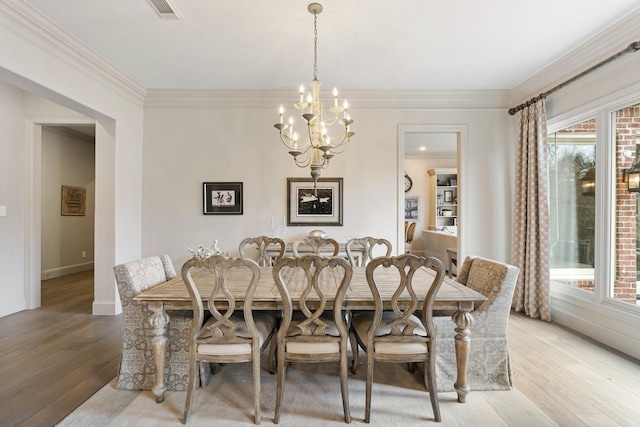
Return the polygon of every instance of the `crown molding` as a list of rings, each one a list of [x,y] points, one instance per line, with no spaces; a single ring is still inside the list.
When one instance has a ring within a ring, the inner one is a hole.
[[[24,1],[12,0],[3,0],[0,4],[0,24],[20,38],[30,43],[55,58],[86,75],[107,85],[115,92],[127,97],[137,103],[142,104],[146,91],[142,86],[94,51]]]
[[[514,105],[524,102],[533,97],[538,95],[575,76],[587,69],[611,56],[625,48],[631,43],[640,40],[640,10],[637,10],[620,21],[592,38],[541,70],[514,88],[512,92],[512,101]],[[629,55],[640,55],[640,51]]]
[[[349,99],[351,109],[507,109],[510,101],[510,91],[506,90],[431,91],[399,91],[343,90],[342,94]],[[290,99],[293,104],[296,100],[296,94],[289,90],[180,90],[148,89],[145,98],[144,107],[156,108],[272,108]]]

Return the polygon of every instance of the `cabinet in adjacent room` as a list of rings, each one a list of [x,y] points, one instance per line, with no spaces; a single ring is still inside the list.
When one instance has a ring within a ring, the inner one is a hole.
[[[430,191],[429,196],[429,230],[442,230],[445,226],[450,231],[454,231],[457,226],[458,202],[457,169],[433,169],[428,171],[430,181],[429,186]]]

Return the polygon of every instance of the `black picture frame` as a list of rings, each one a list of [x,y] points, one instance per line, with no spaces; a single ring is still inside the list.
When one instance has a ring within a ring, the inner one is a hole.
[[[288,203],[287,226],[307,226],[312,225],[343,226],[343,178],[319,178],[315,188],[312,178],[287,178],[287,199]]]
[[[203,215],[243,215],[243,182],[203,182]]]

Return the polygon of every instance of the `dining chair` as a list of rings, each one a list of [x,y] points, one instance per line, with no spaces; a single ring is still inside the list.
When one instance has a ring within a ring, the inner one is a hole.
[[[416,231],[416,228],[417,222],[414,222],[410,223],[406,230],[405,235],[405,252],[410,254],[411,250],[411,246],[413,242],[413,237]]]
[[[255,261],[245,258],[229,258],[224,255],[215,255],[207,258],[191,258],[182,266],[182,278],[189,292],[193,306],[194,320],[190,335],[189,383],[182,422],[186,424],[191,408],[197,383],[200,362],[219,363],[234,363],[251,362],[253,371],[254,423],[261,424],[260,375],[260,354],[269,344],[275,330],[276,317],[266,312],[253,311],[251,307],[254,293],[260,280],[260,267]],[[234,270],[247,270],[251,274],[240,283],[246,290],[241,312],[235,308],[240,305],[234,298],[228,286],[238,286],[237,282],[232,283],[227,274]],[[198,285],[202,288],[211,288],[207,301],[207,308],[212,317],[205,321],[205,309]]]
[[[384,256],[389,257],[392,251],[392,245],[388,240],[380,238],[381,239],[370,237],[365,237],[359,238],[350,239],[346,244],[345,248],[348,259],[352,266],[366,266],[371,259],[375,258],[373,253],[377,246],[386,246],[386,251]],[[356,253],[352,250],[355,245],[364,247],[364,251],[359,251]],[[358,260],[360,252],[362,255],[359,263]]]
[[[327,251],[327,247],[331,247],[332,253],[333,254],[329,255],[334,257],[338,255],[339,251],[339,246],[338,242],[334,239],[328,237],[314,236],[308,236],[300,240],[295,241],[292,246],[293,255],[297,257],[301,256],[299,249],[299,245],[306,245],[310,246],[313,254],[321,254],[321,252]]]
[[[120,360],[117,375],[116,390],[141,390],[152,389],[156,380],[156,372],[151,339],[145,332],[149,318],[154,314],[146,304],[133,299],[143,291],[176,277],[176,272],[169,256],[165,254],[161,254],[117,265],[113,268],[123,313],[124,333]],[[182,361],[187,359],[189,350],[187,343],[192,323],[192,311],[168,311],[170,319],[167,332],[168,341],[164,355],[166,363],[165,373],[167,390],[176,391],[184,391],[187,387],[189,371],[187,367]]]
[[[436,422],[441,420],[437,392],[435,369],[436,341],[436,332],[432,318],[433,303],[445,276],[445,268],[442,262],[436,258],[426,258],[408,254],[392,257],[376,257],[366,267],[366,278],[373,296],[375,307],[374,312],[362,312],[354,316],[352,322],[352,330],[358,344],[365,350],[367,358],[366,394],[364,423],[370,423],[371,407],[371,396],[375,361],[392,362],[422,362],[424,367],[424,382],[429,394]],[[384,310],[381,296],[376,283],[376,274],[378,269],[396,269],[398,278],[398,286],[390,301],[391,310]],[[433,269],[436,273],[422,304],[420,304],[422,297],[415,293],[413,285],[414,274],[421,268]],[[354,356],[352,372],[357,370],[357,347],[353,346]],[[410,296],[410,304],[400,304],[400,295]],[[418,309],[422,310],[421,317],[415,314]]]
[[[497,261],[475,256],[467,256],[458,273],[456,281],[484,295],[488,298],[469,313],[473,316],[473,322],[469,327],[471,339],[469,349],[468,367],[466,379],[470,390],[509,390],[512,386],[512,379],[507,336],[510,311],[514,291],[519,273],[518,267]],[[451,316],[438,316],[433,318],[437,329],[438,345],[436,363],[436,374],[439,391],[453,391],[457,376],[455,341],[456,332],[451,329]]]
[[[245,258],[246,256],[246,251],[247,247],[255,245],[258,251],[258,264],[263,267],[272,266],[275,262],[283,257],[285,253],[285,242],[281,239],[276,237],[258,236],[259,237],[247,238],[241,241],[239,248],[240,257]],[[270,255],[268,254],[267,249],[272,244],[279,246],[279,252],[275,259]]]
[[[281,413],[286,369],[289,362],[314,363],[339,361],[340,379],[345,423],[351,423],[348,392],[348,373],[347,358],[349,335],[348,315],[343,308],[345,296],[353,273],[351,265],[343,258],[336,257],[328,258],[313,254],[309,254],[302,257],[286,257],[277,262],[273,269],[274,280],[282,300],[283,314],[277,334],[277,390],[274,423],[279,423]],[[287,285],[293,275],[300,278],[298,288],[290,290]],[[300,295],[299,304],[294,310],[290,292],[295,292]],[[334,304],[327,304],[327,300],[332,300]]]

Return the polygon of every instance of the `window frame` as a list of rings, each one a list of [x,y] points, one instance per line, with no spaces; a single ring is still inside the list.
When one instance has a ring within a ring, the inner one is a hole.
[[[550,269],[552,299],[567,301],[572,300],[596,303],[604,308],[613,309],[640,317],[640,304],[634,305],[612,298],[615,276],[615,261],[616,209],[615,152],[616,148],[614,114],[620,109],[640,103],[640,93],[633,96],[614,97],[604,100],[600,100],[573,111],[547,120],[547,135],[554,133],[588,120],[595,119],[596,123],[596,190],[595,195],[596,211],[594,241],[594,269]],[[595,285],[594,292],[569,286],[554,281],[569,273],[572,270],[592,270]]]

